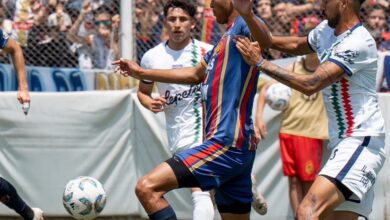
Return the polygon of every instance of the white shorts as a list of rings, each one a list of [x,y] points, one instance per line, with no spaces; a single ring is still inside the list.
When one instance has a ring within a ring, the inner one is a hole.
[[[373,186],[377,176],[385,161],[385,152],[384,148],[385,144],[384,140],[384,136],[371,136],[366,137],[349,137],[342,140],[332,151],[328,160],[320,172],[319,175],[329,176],[339,181],[354,194],[334,210],[351,211],[368,218],[369,213],[371,213],[374,196]]]

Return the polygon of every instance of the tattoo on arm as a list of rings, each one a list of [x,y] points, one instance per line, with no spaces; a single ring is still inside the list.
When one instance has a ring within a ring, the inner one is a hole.
[[[334,65],[330,62],[326,62],[323,64],[321,64],[315,73],[308,75],[296,74],[293,72],[280,67],[270,62],[266,62],[261,68],[263,72],[267,74],[278,81],[291,87],[305,94],[312,94],[329,85],[340,80],[343,76],[343,72],[333,69],[335,68],[329,65]]]

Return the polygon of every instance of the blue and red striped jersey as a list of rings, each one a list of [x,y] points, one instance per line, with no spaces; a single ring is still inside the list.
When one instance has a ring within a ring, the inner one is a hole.
[[[259,73],[256,69],[247,64],[235,46],[234,38],[239,35],[243,36],[250,37],[250,31],[243,18],[238,16],[233,23],[229,25],[226,32],[214,48],[206,54],[202,62],[203,65],[207,66],[206,77],[202,85],[202,94],[204,109],[204,117],[205,135],[206,139],[215,141],[226,146],[237,147],[247,146],[251,149],[256,148],[256,142],[254,137],[254,133],[252,117],[252,109]]]

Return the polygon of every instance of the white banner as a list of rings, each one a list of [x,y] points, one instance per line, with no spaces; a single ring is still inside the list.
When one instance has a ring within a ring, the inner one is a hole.
[[[67,181],[80,175],[93,176],[102,182],[108,194],[107,204],[101,215],[105,216],[141,215],[146,218],[146,214],[137,199],[134,192],[136,181],[158,164],[170,157],[165,130],[164,113],[154,114],[140,105],[135,93],[130,90],[119,91],[60,93],[31,93],[32,102],[29,115],[25,117],[17,101],[15,92],[0,93],[0,174],[14,184],[21,196],[32,206],[42,208],[47,216],[63,216],[68,215],[62,205],[62,192]],[[267,215],[261,216],[252,211],[250,219],[268,219],[272,220],[293,219],[289,204],[287,178],[282,175],[278,141],[280,114],[266,107],[265,111],[269,134],[259,145],[253,171],[257,176],[258,190],[263,192],[268,201],[269,209]],[[386,162],[376,182],[375,201],[370,220],[382,220],[390,217],[390,163]],[[192,201],[188,189],[181,189],[168,194],[167,199],[172,205],[180,219],[192,219]],[[387,133],[390,133],[390,114],[386,114],[390,108],[390,94],[380,94],[380,103],[386,122]],[[2,205],[0,209],[1,215],[16,215],[13,211]],[[389,156],[389,135],[386,136],[387,156]]]

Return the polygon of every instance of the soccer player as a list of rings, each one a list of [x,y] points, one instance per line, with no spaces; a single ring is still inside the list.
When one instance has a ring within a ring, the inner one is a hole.
[[[0,29],[0,48],[10,54],[17,76],[18,83],[18,87],[17,98],[19,102],[25,106],[28,106],[30,102],[30,98],[28,88],[26,77],[26,71],[24,58],[22,50],[20,46],[16,42]],[[30,208],[22,199],[18,194],[16,190],[13,185],[6,180],[0,177],[0,201],[8,207],[14,210],[21,216],[26,220],[43,220],[43,213],[41,209],[37,208]],[[28,109],[24,108],[24,113],[27,114]]]
[[[375,41],[359,20],[359,10],[364,0],[323,0],[322,5],[326,19],[310,32],[307,37],[272,37],[272,48],[298,55],[316,52],[320,60],[321,64],[312,75],[298,75],[273,64],[263,59],[259,48],[250,43],[248,39],[240,38],[236,44],[241,53],[251,65],[256,65],[259,70],[266,73],[275,79],[305,94],[310,95],[323,89],[324,101],[327,112],[329,124],[329,146],[332,151],[328,160],[299,206],[297,215],[297,219],[336,219],[357,220],[359,215],[367,218],[371,211],[374,198],[373,189],[376,178],[384,163],[385,159],[384,140],[385,140],[384,123],[378,103],[378,98],[375,89],[377,66],[377,50]],[[237,9],[253,31],[262,27],[255,24],[251,9],[253,3],[249,0],[236,0]]]
[[[170,149],[172,153],[184,150],[201,144],[203,140],[202,121],[202,107],[200,93],[200,84],[196,85],[188,85],[161,83],[156,83],[160,96],[155,98],[151,96],[154,84],[153,81],[145,80],[141,80],[139,86],[137,95],[142,105],[146,108],[155,113],[164,112],[166,120],[166,127]],[[145,53],[141,60],[141,67],[148,69],[169,69],[185,67],[194,67],[199,63],[203,55],[208,51],[212,49],[212,45],[199,41],[191,37],[191,33],[195,27],[195,22],[194,17],[196,12],[196,8],[192,3],[185,0],[170,0],[164,6],[164,23],[169,39],[159,44]],[[202,192],[200,188],[191,188],[194,207],[193,214],[193,220],[210,220],[214,219],[214,206],[209,192]]]
[[[247,64],[236,48],[234,38],[238,35],[250,37],[249,29],[242,18],[234,8],[231,0],[211,0],[211,6],[219,24],[228,24],[226,32],[214,48],[206,54],[202,61],[197,66],[170,70],[146,69],[141,67],[133,61],[122,59],[114,62],[121,74],[141,79],[172,83],[197,84],[202,82],[201,93],[204,107],[205,139],[201,145],[175,153],[173,157],[162,163],[139,180],[136,187],[136,194],[151,219],[176,219],[175,213],[163,196],[167,192],[177,188],[190,187],[198,187],[205,191],[215,189],[215,198],[217,207],[223,219],[249,219],[252,199],[251,182],[251,173],[257,142],[255,138],[251,112],[259,73],[252,67]],[[269,47],[271,37],[266,26],[259,18],[254,21],[260,28],[251,35],[256,35],[263,47]]]

